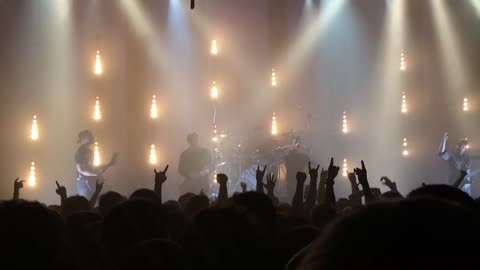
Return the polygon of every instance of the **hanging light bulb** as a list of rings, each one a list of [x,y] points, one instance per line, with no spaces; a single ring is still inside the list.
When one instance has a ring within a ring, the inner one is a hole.
[[[212,40],[211,43],[211,49],[210,51],[212,55],[217,55],[218,53],[217,42],[216,40]]]
[[[402,155],[405,157],[409,155],[409,152],[407,146],[408,148],[408,143],[407,138],[404,138],[403,141],[403,145],[402,143],[403,148]]]
[[[277,79],[275,69],[272,69],[271,78],[271,83],[272,87],[278,86],[277,85]]]
[[[156,119],[158,117],[157,102],[156,97],[157,99],[156,95],[153,95],[152,98],[150,113],[150,117],[153,119]]]
[[[217,127],[215,123],[213,126],[213,133],[212,142],[216,143],[218,140],[217,131]]]
[[[94,114],[93,117],[95,121],[100,121],[102,117],[101,115],[100,100],[98,96],[96,98],[94,110]]]
[[[213,182],[216,183],[217,183],[217,173],[219,173],[215,170],[214,169],[213,176]]]
[[[100,166],[101,162],[100,157],[100,153],[99,149],[98,142],[95,142],[94,151],[94,166],[96,167]]]
[[[342,120],[342,132],[346,134],[347,132],[348,134],[348,123],[347,114],[344,110]]]
[[[347,159],[344,159],[343,162],[343,176],[346,177],[348,176],[348,164]]]
[[[277,125],[277,121],[276,114],[277,113],[273,112],[271,126],[271,134],[275,136],[276,135],[278,134]]]
[[[34,141],[38,140],[39,136],[38,127],[37,117],[35,114],[33,117],[31,132],[31,139]]]
[[[402,99],[401,112],[405,114],[406,112],[407,114],[407,105],[406,94],[404,91],[402,94]]]
[[[157,160],[156,147],[153,143],[150,147],[150,156],[149,161],[151,165],[153,165],[157,164]]]
[[[406,63],[405,58],[406,60],[405,55],[403,48],[400,53],[400,69],[401,71],[405,71],[406,69]]]
[[[36,181],[35,168],[35,162],[31,162],[30,172],[29,175],[28,182],[28,186],[33,187],[36,185]]]
[[[469,109],[469,102],[468,98],[464,98],[463,107],[463,111],[468,111]]]
[[[218,98],[219,94],[218,87],[217,89],[216,83],[217,82],[213,81],[210,94],[211,94],[211,98],[215,100],[216,99]]]
[[[94,71],[95,75],[101,75],[103,72],[101,59],[100,52],[98,49],[96,53],[95,66]]]

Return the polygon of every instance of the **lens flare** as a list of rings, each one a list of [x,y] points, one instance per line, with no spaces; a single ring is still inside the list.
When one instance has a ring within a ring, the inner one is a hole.
[[[151,165],[153,165],[157,164],[157,158],[156,147],[153,143],[150,147],[150,154],[149,161]]]
[[[31,162],[30,172],[29,175],[28,182],[28,186],[32,187],[36,186],[36,182],[35,167],[35,162]]]
[[[93,119],[96,121],[100,121],[102,118],[101,112],[100,101],[99,97],[97,95],[96,99],[94,109]]]
[[[94,151],[94,166],[96,167],[100,166],[101,162],[100,157],[100,152],[98,142],[95,142]]]
[[[156,119],[158,116],[157,102],[156,97],[157,99],[156,95],[153,95],[152,98],[150,112],[150,116],[152,119]]]
[[[277,123],[277,119],[276,114],[274,111],[272,115],[271,130],[271,134],[275,136],[276,135],[278,134]]]
[[[97,50],[96,55],[94,71],[95,75],[101,75],[103,72],[102,63],[101,59],[100,52],[101,51]]]
[[[35,114],[33,117],[31,132],[31,139],[34,141],[38,140],[39,136],[38,126],[37,117]]]

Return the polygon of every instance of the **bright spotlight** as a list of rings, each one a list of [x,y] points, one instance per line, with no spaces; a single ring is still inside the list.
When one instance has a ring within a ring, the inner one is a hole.
[[[94,151],[94,166],[96,167],[100,166],[101,163],[100,158],[100,154],[98,142],[95,142]]]
[[[36,181],[35,168],[35,162],[31,162],[30,172],[29,175],[28,182],[28,186],[33,187],[36,185]]]
[[[400,53],[400,69],[401,71],[405,71],[406,69],[406,61],[404,50],[402,49]]]
[[[402,101],[401,108],[401,112],[405,114],[406,112],[407,114],[407,105],[406,94],[404,91],[402,94]]]
[[[216,85],[216,84],[215,80],[212,84],[211,93],[211,98],[213,99],[217,99],[219,95],[219,93],[218,89]]]
[[[343,170],[342,168],[343,173],[342,173],[344,177],[347,177],[348,175],[348,164],[347,159],[344,159],[343,162]]]
[[[33,119],[31,131],[31,139],[34,141],[38,140],[39,136],[38,128],[37,117],[35,114],[33,117]]]
[[[153,143],[150,147],[150,153],[149,162],[152,166],[153,165],[157,164],[157,160],[156,147]]]
[[[276,114],[274,111],[272,115],[271,130],[271,134],[275,136],[276,135],[278,134],[277,125],[277,121]]]
[[[97,50],[96,55],[94,71],[95,75],[101,75],[103,72],[102,64],[101,59],[100,52],[101,51]]]
[[[150,116],[152,119],[156,119],[158,117],[157,102],[156,97],[157,99],[156,95],[153,95],[152,98],[151,106],[150,111]]]
[[[348,123],[347,114],[344,110],[342,120],[342,132],[346,134],[349,130],[348,129]]]
[[[463,111],[468,111],[469,109],[469,102],[468,98],[464,98],[463,103]]]
[[[210,51],[212,55],[217,55],[218,53],[217,41],[216,40],[212,40],[211,43],[211,49]]]
[[[93,119],[96,121],[100,121],[102,117],[101,115],[100,100],[98,96],[96,98],[94,109]]]
[[[277,85],[277,79],[275,69],[272,69],[271,78],[271,83],[272,87],[278,86]]]

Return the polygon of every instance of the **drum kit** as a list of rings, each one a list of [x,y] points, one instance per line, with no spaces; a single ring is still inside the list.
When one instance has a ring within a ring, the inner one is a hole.
[[[246,139],[228,132],[223,131],[219,133],[219,139],[214,143],[213,156],[213,168],[214,172],[227,174],[230,180],[228,189],[230,193],[241,192],[241,182],[246,183],[248,191],[256,189],[256,171],[259,166],[267,166],[267,171],[275,174],[278,180],[287,173],[284,165],[286,156],[293,150],[300,151],[310,156],[310,149],[300,142],[301,135],[298,131],[293,131],[273,136],[252,137]],[[213,183],[210,186],[212,196],[219,189]]]

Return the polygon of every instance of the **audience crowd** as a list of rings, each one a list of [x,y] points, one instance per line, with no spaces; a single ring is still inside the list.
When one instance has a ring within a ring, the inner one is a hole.
[[[296,190],[291,204],[279,201],[275,194],[276,178],[259,167],[256,173],[256,191],[242,192],[229,197],[227,174],[216,175],[219,188],[217,201],[211,201],[203,192],[182,194],[177,201],[162,201],[162,186],[167,180],[168,165],[163,171],[154,171],[154,188],[137,190],[128,197],[113,191],[102,193],[103,184],[97,182],[96,191],[91,199],[79,196],[68,196],[66,188],[57,182],[56,192],[59,197],[60,205],[47,206],[39,202],[22,200],[20,194],[24,181],[15,180],[13,200],[0,202],[0,242],[3,250],[0,254],[0,269],[76,269],[80,270],[115,269],[237,269],[241,270],[260,269],[312,270],[321,269],[480,269],[475,247],[480,241],[479,203],[458,188],[466,173],[459,172],[458,181],[453,185],[422,185],[405,196],[397,190],[396,183],[384,176],[380,181],[391,190],[381,194],[370,187],[365,164],[348,174],[352,192],[348,198],[336,198],[334,190],[335,181],[340,169],[332,159],[326,170],[308,165],[308,172],[298,172]]]

